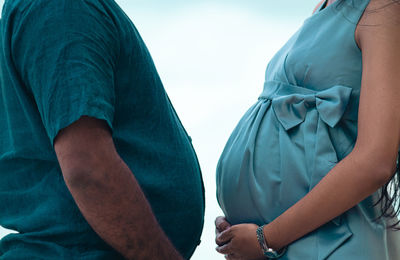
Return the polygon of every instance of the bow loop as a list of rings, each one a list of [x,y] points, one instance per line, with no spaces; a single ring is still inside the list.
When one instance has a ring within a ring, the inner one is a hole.
[[[345,111],[351,96],[352,89],[344,86],[337,85],[325,90],[320,92],[316,94],[316,106],[322,120],[326,123],[331,127],[335,127],[342,117]]]
[[[308,94],[297,94],[297,93],[279,96],[279,92],[276,97],[272,98],[272,106],[277,118],[284,128],[288,130],[300,124],[305,120],[308,108],[315,106],[322,120],[328,125],[333,128],[339,122],[343,115],[349,102],[352,90],[351,88],[339,85],[337,85],[319,92]]]
[[[272,106],[277,118],[284,128],[288,130],[302,123],[305,119],[306,112],[306,108],[304,104],[304,96],[296,94],[286,96],[282,96],[272,99]]]

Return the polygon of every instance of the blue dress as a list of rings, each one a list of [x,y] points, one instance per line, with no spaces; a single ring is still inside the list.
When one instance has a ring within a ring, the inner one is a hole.
[[[353,150],[357,134],[358,108],[361,84],[362,64],[362,54],[354,39],[355,29],[370,0],[338,0],[307,19],[301,27],[272,59],[267,66],[264,88],[256,103],[247,111],[232,133],[220,158],[217,169],[217,197],[220,205],[227,218],[232,224],[245,223],[263,224],[271,222],[303,197],[341,160]],[[387,229],[387,220],[373,221],[380,213],[379,207],[372,207],[379,194],[375,193],[345,213],[290,245],[286,254],[282,259],[298,260],[319,259],[339,260],[348,259],[356,260],[399,259],[400,234]]]

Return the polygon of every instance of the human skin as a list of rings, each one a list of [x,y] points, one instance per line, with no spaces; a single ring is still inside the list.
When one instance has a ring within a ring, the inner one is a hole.
[[[400,79],[399,69],[400,65],[400,31],[398,27],[400,23],[400,5],[396,4],[389,5],[393,0],[372,0],[366,10],[367,14],[362,17],[360,24],[377,26],[358,26],[355,35],[356,41],[362,52],[363,67],[358,122],[358,133],[356,143],[352,152],[335,166],[307,195],[273,221],[264,227],[264,234],[270,247],[278,250],[321,226],[354,206],[373,193],[389,181],[396,169],[396,162],[400,141]],[[216,235],[217,251],[224,254],[228,260],[248,259],[263,259],[262,250],[257,241],[256,234],[257,224],[243,224],[230,226],[224,218],[219,217],[216,221]],[[380,10],[372,12],[368,10]]]
[[[77,121],[59,132],[55,140],[54,146],[65,182],[82,214],[97,234],[123,256],[127,259],[156,259],[177,260],[182,259],[157,222],[153,214],[150,206],[133,174],[117,153],[108,126],[104,121],[88,117],[82,117]]]

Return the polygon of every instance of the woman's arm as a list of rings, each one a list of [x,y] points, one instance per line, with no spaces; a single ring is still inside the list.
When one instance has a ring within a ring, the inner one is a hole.
[[[271,247],[280,248],[292,242],[329,221],[352,207],[374,192],[386,183],[395,171],[397,157],[400,141],[400,29],[400,7],[396,3],[375,13],[369,13],[364,16],[357,31],[358,42],[362,50],[363,66],[363,72],[359,111],[357,142],[353,151],[324,177],[319,184],[305,197],[266,227],[264,231]],[[379,7],[371,6],[369,8],[375,9]]]
[[[311,192],[268,225],[264,227],[264,233],[270,247],[277,249],[281,248],[300,238],[336,217],[354,206],[385,184],[391,177],[395,170],[397,155],[400,143],[400,18],[400,5],[394,4],[376,12],[365,15],[361,23],[366,25],[359,26],[357,37],[362,50],[363,66],[363,71],[358,124],[358,134],[356,144],[352,152],[332,169]],[[246,228],[233,226],[220,234],[216,242],[221,245],[217,250],[221,253],[239,255],[242,247],[251,247],[255,250],[262,250],[254,244],[254,239],[247,242],[234,243],[237,234],[243,234]]]

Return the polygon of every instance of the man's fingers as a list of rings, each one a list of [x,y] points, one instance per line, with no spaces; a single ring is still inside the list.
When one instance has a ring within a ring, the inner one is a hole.
[[[220,216],[216,218],[215,223],[216,229],[220,232],[224,231],[225,230],[231,226],[229,222],[227,221],[225,217]]]

